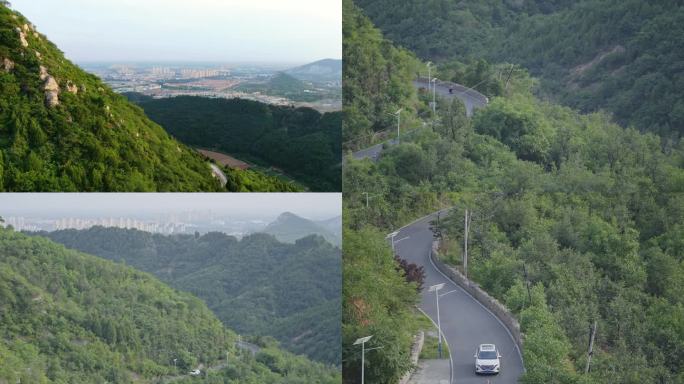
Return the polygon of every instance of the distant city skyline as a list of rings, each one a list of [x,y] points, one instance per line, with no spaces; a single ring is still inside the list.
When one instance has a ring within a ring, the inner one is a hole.
[[[271,220],[284,212],[291,212],[306,219],[323,220],[341,215],[341,193],[218,193],[85,193],[5,193],[0,196],[0,217],[18,216],[52,218],[65,217],[69,218],[86,217],[122,217],[149,218],[161,215],[184,214],[191,212],[211,212],[214,216],[222,215],[242,219],[258,219]]]
[[[256,0],[252,1],[230,0],[195,0],[191,2],[176,0],[101,0],[96,2],[89,0],[11,0],[12,8],[20,12],[30,20],[74,62],[139,62],[188,61],[279,63],[303,64],[326,58],[340,59],[342,47],[341,18],[342,10],[341,0]]]

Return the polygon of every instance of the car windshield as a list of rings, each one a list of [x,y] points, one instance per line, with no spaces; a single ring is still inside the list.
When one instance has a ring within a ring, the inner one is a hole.
[[[495,351],[480,351],[478,357],[480,359],[497,359],[497,355]]]

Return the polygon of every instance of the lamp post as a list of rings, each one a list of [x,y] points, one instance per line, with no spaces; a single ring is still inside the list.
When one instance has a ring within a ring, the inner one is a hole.
[[[399,143],[400,139],[400,114],[403,108],[401,108],[394,113],[397,117],[397,143]]]
[[[429,292],[435,291],[437,309],[437,313],[438,335],[438,347],[439,357],[442,358],[442,337],[440,317],[439,304],[439,296],[438,291],[444,287],[444,282],[439,284],[433,285],[429,287]]]
[[[436,78],[434,78],[430,81],[435,84],[432,85],[433,95],[433,114],[437,113],[436,112],[436,82],[438,79]]]
[[[392,250],[394,254],[395,251],[395,247],[394,238],[398,233],[400,231],[396,231],[387,235],[386,238],[390,238],[391,240]]]
[[[361,384],[364,384],[365,366],[365,343],[369,341],[373,336],[373,335],[369,336],[368,336],[357,339],[352,345],[356,345],[361,344],[362,348],[362,361],[361,380]]]
[[[430,61],[429,60],[426,64],[428,69],[428,94],[429,96],[430,88],[431,70],[431,68],[432,62]]]

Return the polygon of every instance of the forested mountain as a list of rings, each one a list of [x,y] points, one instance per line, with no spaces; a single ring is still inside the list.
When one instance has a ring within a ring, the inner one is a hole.
[[[340,82],[342,77],[342,60],[328,59],[324,59],[286,70],[284,72],[291,76],[301,80],[315,82]]]
[[[339,373],[322,365],[288,354],[266,343],[254,357],[235,348],[236,334],[223,326],[202,301],[189,294],[173,290],[150,275],[119,264],[65,248],[44,238],[27,236],[8,229],[0,229],[0,358],[0,382],[48,384],[134,383],[191,382],[187,372],[198,367],[208,373],[207,382],[276,383],[310,382],[324,384],[339,383]]]
[[[276,166],[314,191],[340,191],[341,136],[342,112],[334,112],[322,114],[313,109],[276,106],[240,99],[217,99],[183,96],[174,98],[140,101],[140,105],[151,119],[163,126],[170,134],[189,145],[221,151],[263,164]]]
[[[311,102],[321,99],[320,95],[311,92],[312,87],[303,81],[289,74],[280,71],[267,81],[262,83],[243,83],[235,87],[235,90],[250,93],[258,92],[269,95],[284,97],[292,101],[305,102]]]
[[[370,284],[355,290],[360,281],[381,281],[393,266],[378,264],[388,249],[380,241],[383,234],[437,209],[451,207],[452,220],[443,220],[441,230],[450,251],[443,259],[458,267],[463,234],[462,218],[465,207],[473,213],[470,236],[469,269],[472,278],[512,310],[521,323],[524,339],[523,350],[526,369],[522,383],[676,383],[684,381],[684,327],[684,242],[684,147],[681,141],[662,140],[647,127],[622,128],[606,113],[583,114],[533,97],[534,79],[527,77],[523,68],[516,67],[507,90],[494,97],[486,108],[477,111],[472,120],[463,118],[464,109],[460,102],[438,101],[436,125],[417,129],[410,139],[385,149],[377,162],[349,160],[345,163],[343,180],[345,221],[343,331],[345,357],[354,357],[353,338],[378,333],[405,346],[411,327],[390,322],[395,313],[383,313],[383,308],[405,311],[411,298],[399,290],[397,281],[387,291]],[[445,18],[455,19],[448,7],[456,2],[434,1],[411,7],[412,19],[394,28],[424,28],[392,37],[418,42]],[[383,360],[395,362],[375,372],[379,383],[392,383],[407,367],[400,350],[380,351],[368,356],[369,366],[380,367]],[[394,18],[408,3],[362,0],[361,4],[378,18]],[[589,326],[595,320],[599,325],[590,374],[584,375]],[[574,8],[573,2],[537,3],[536,18]],[[386,94],[357,89],[350,97],[383,100]],[[459,38],[435,35],[425,43],[449,45]],[[492,2],[465,2],[458,6],[491,9]],[[433,24],[422,22],[423,14],[442,15]],[[385,7],[385,16],[370,8],[370,3]],[[350,370],[359,369],[359,361],[348,360]],[[367,208],[364,192],[375,196]],[[534,38],[554,40],[547,33]],[[527,58],[544,56],[541,49]],[[467,27],[477,34],[476,22]],[[501,3],[507,10],[512,2]],[[370,322],[367,313],[377,317]]]
[[[613,113],[617,122],[624,126],[632,126],[642,132],[654,132],[666,138],[679,138],[684,132],[684,105],[680,96],[684,74],[680,64],[684,58],[684,6],[681,1],[671,0],[656,2],[607,0],[557,1],[541,0],[525,1],[435,0],[427,2],[423,1],[357,0],[358,4],[390,40],[410,49],[423,59],[443,63],[451,60],[486,59],[492,62],[519,63],[541,79],[541,95],[587,112],[605,109]]]
[[[193,293],[202,299],[227,326],[241,333],[257,335],[269,335],[278,339],[286,349],[331,364],[340,365],[340,306],[339,289],[341,282],[340,250],[317,236],[304,237],[293,244],[280,243],[272,235],[254,234],[240,240],[221,233],[211,233],[201,236],[186,235],[166,236],[133,230],[95,227],[87,230],[66,230],[40,234],[69,247],[115,261],[122,261],[131,266],[151,273],[175,288]]]
[[[160,127],[147,118],[142,111],[114,92],[94,76],[86,73],[66,59],[61,51],[43,35],[38,33],[27,19],[0,3],[0,190],[11,191],[217,191],[222,189],[218,181],[213,178],[208,163],[195,152],[174,140]]]
[[[320,223],[305,219],[289,212],[285,212],[279,216],[276,220],[270,223],[264,228],[263,232],[272,235],[282,242],[294,243],[299,239],[314,234],[321,236],[334,245],[341,246],[341,224],[339,220],[332,219],[328,221]]]

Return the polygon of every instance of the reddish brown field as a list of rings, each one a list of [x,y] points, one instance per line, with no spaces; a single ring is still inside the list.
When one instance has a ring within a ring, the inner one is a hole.
[[[198,153],[199,152],[209,158],[214,160],[218,163],[222,165],[230,167],[230,168],[244,170],[250,168],[250,165],[240,160],[234,158],[226,154],[221,153],[202,149],[198,149]]]

